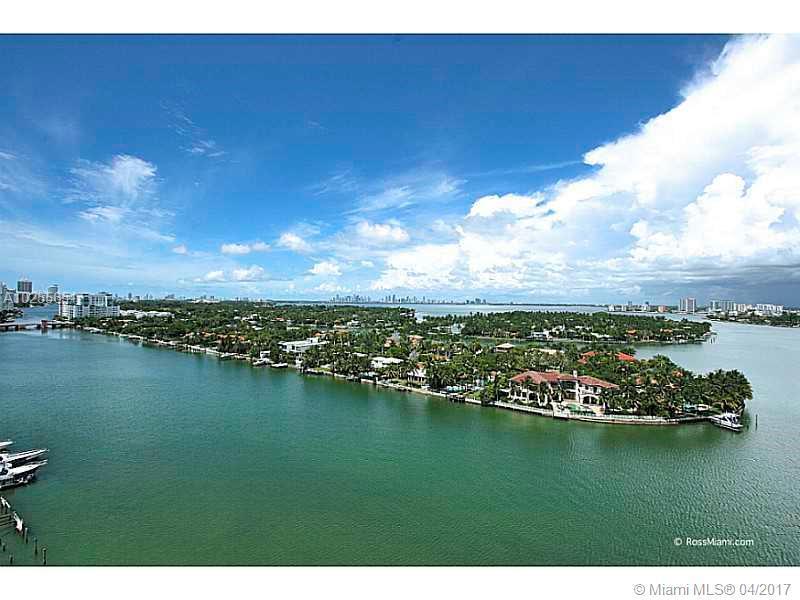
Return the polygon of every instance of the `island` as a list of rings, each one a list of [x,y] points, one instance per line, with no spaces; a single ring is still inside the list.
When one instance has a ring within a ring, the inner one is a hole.
[[[86,331],[119,336],[136,342],[250,362],[253,366],[291,367],[310,375],[324,375],[441,397],[456,402],[466,402],[561,418],[614,423],[671,424],[703,420],[720,413],[741,413],[753,390],[742,372],[721,370],[697,375],[661,355],[648,359],[636,359],[636,345],[701,343],[714,337],[708,322],[594,312],[547,312],[519,311],[417,318],[413,308],[314,304],[228,302],[144,301],[120,305],[119,316],[76,319],[75,326]]]
[[[796,328],[800,328],[800,312],[796,309],[782,311],[781,314],[758,314],[753,311],[749,311],[741,313],[708,313],[707,318],[713,321],[728,322],[779,327]]]

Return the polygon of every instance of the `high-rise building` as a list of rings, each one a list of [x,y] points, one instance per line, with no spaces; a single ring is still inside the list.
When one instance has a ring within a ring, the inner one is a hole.
[[[688,313],[696,313],[696,298],[681,298],[679,301],[679,312]]]
[[[6,286],[4,282],[0,282],[0,310],[11,310],[14,305],[14,298],[12,292]]]
[[[781,316],[783,313],[783,305],[766,304],[760,303],[755,305],[755,309],[757,313],[768,316]]]
[[[32,294],[32,282],[26,278],[22,277],[17,283],[17,292],[23,292],[28,294]]]
[[[56,284],[52,284],[47,288],[47,292],[50,296],[50,294],[55,295],[59,293],[59,286]]]
[[[737,302],[730,300],[711,300],[709,303],[709,311],[712,312],[725,312],[725,313],[737,311]]]
[[[64,299],[59,303],[59,316],[72,320],[87,317],[112,317],[119,316],[120,312],[119,306],[113,303],[113,299],[111,295],[106,293],[92,294],[84,293],[74,294],[74,298]]]

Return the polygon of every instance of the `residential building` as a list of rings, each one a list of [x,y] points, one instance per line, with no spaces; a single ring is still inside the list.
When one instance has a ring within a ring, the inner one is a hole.
[[[755,304],[755,311],[759,314],[763,316],[782,316],[784,307],[782,305],[766,304]]]
[[[29,295],[33,292],[32,286],[32,282],[26,278],[22,277],[17,283],[17,292],[21,292],[26,293]]]
[[[391,365],[402,364],[404,361],[398,358],[378,356],[371,359],[371,368],[375,370],[381,370]]]
[[[279,343],[279,344],[283,350],[289,353],[299,355],[304,353],[310,349],[316,347],[328,344],[328,342],[316,337],[312,337],[304,340],[292,341],[284,341]]]
[[[618,351],[615,356],[618,361],[625,362],[637,362],[637,359],[633,356],[624,352]],[[578,362],[582,364],[586,364],[589,359],[599,354],[597,351],[589,351],[582,354]]]
[[[137,319],[146,318],[169,318],[173,317],[173,313],[165,311],[151,311],[129,310],[120,310],[120,316],[125,317],[133,317]]]
[[[576,371],[571,375],[558,372],[546,372],[528,371],[511,378],[511,384],[508,394],[510,400],[524,404],[536,404],[541,407],[550,404],[578,404],[587,408],[596,414],[602,414],[605,408],[601,395],[607,390],[619,387],[612,383],[587,375],[578,375]]]
[[[711,300],[709,303],[709,312],[721,312],[726,313],[733,312],[737,312],[738,306],[736,302],[732,300]]]
[[[49,286],[48,285],[45,301],[49,303],[54,303],[59,301],[59,287],[57,284],[53,284]]]
[[[62,298],[59,304],[59,316],[71,320],[89,317],[116,317],[120,315],[120,307],[114,303],[111,295],[103,293],[97,294],[79,293],[70,298]]]
[[[0,310],[11,310],[14,306],[14,297],[11,291],[6,286],[4,282],[0,282]]]
[[[424,365],[418,364],[415,369],[407,373],[407,380],[411,383],[417,384],[422,386],[427,384],[427,374]]]
[[[681,298],[679,302],[679,312],[688,313],[696,313],[696,298],[686,297],[688,298]]]

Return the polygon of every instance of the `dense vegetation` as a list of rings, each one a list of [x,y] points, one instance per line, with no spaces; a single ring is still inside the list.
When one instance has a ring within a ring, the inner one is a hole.
[[[761,316],[750,313],[735,316],[719,315],[709,315],[709,319],[721,321],[726,321],[750,324],[784,327],[800,327],[800,312],[785,312],[779,316]]]
[[[542,338],[616,342],[665,342],[669,343],[699,341],[710,331],[710,323],[685,320],[680,321],[668,320],[663,317],[611,314],[604,312],[585,313],[573,312],[539,312],[515,311],[471,315],[467,317],[445,317],[440,319],[446,322],[456,321],[464,324],[463,335],[469,335],[502,338],[531,339]]]
[[[318,336],[328,343],[311,348],[303,355],[301,368],[405,383],[409,370],[424,369],[429,389],[470,394],[489,404],[505,395],[513,376],[526,370],[572,372],[595,376],[621,386],[604,396],[610,410],[645,415],[676,415],[688,404],[708,404],[720,410],[739,410],[752,394],[748,381],[738,371],[721,371],[704,376],[695,375],[661,356],[648,360],[628,362],[617,360],[619,350],[632,354],[635,350],[621,341],[685,342],[701,339],[709,330],[710,324],[623,315],[568,313],[497,313],[489,315],[448,316],[417,320],[412,309],[319,305],[281,305],[229,302],[211,304],[160,301],[125,304],[122,309],[169,311],[173,317],[84,319],[81,324],[115,332],[258,358],[265,352],[273,362],[294,362],[295,357],[285,353],[278,343]],[[515,346],[501,350],[481,337],[519,339]],[[556,338],[541,343],[525,340],[535,333],[546,329],[557,334]],[[399,363],[377,367],[371,361],[377,356],[399,359]],[[592,348],[597,353],[589,358],[581,355]],[[452,325],[462,326],[460,335]],[[583,340],[578,344],[565,339]]]
[[[705,375],[697,375],[677,365],[666,357],[660,355],[651,359],[628,362],[618,360],[613,352],[598,354],[585,360],[584,372],[619,385],[618,389],[608,391],[602,396],[611,411],[630,412],[637,414],[664,416],[674,416],[682,412],[686,404],[706,404],[720,411],[739,411],[743,409],[746,401],[752,398],[752,389],[746,377],[737,370],[728,371],[718,370]]]

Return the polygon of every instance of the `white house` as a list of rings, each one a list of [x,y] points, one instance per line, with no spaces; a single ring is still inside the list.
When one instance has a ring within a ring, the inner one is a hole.
[[[390,365],[400,364],[404,362],[402,359],[390,357],[376,356],[371,361],[371,368],[375,370],[381,370]]]
[[[137,319],[146,318],[169,318],[173,317],[173,313],[164,311],[150,311],[128,310],[120,310],[120,316],[126,317],[131,316]]]
[[[411,383],[419,385],[427,385],[427,375],[425,367],[421,364],[418,364],[416,368],[411,371],[407,372],[407,380]]]
[[[328,342],[315,337],[311,338],[308,338],[304,340],[279,342],[279,344],[284,351],[293,354],[302,354],[312,348],[328,344]]]

